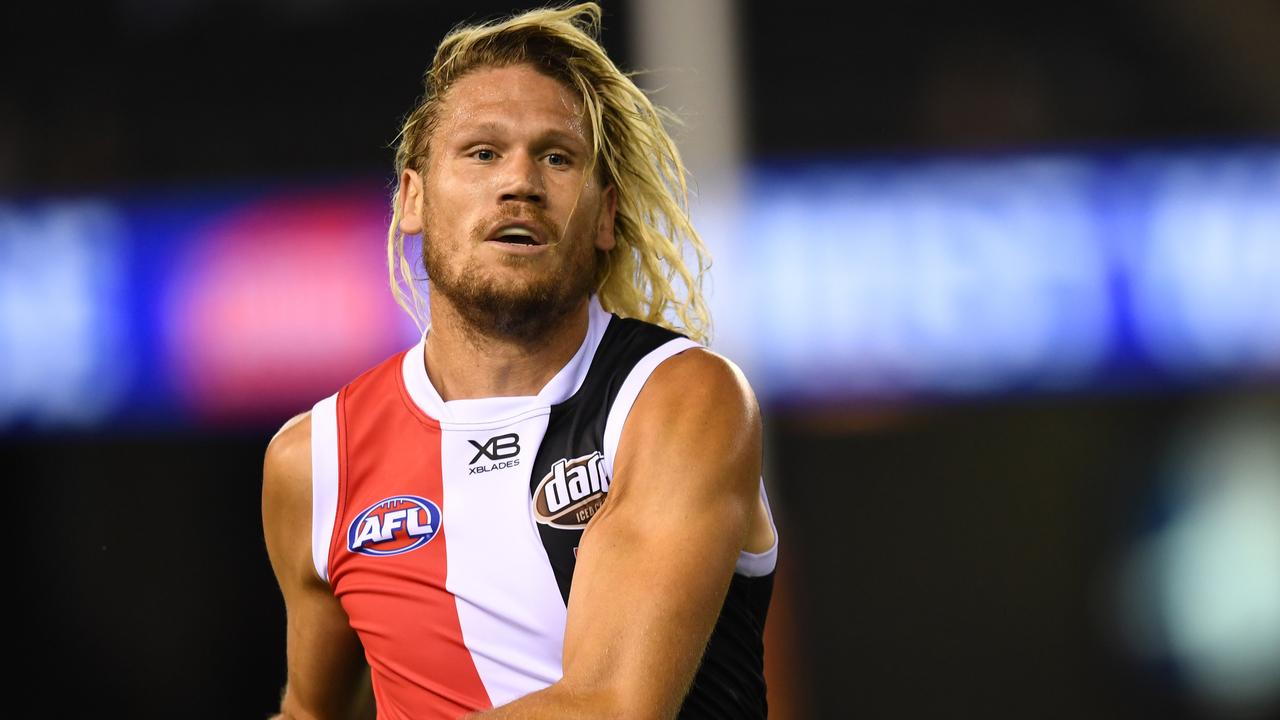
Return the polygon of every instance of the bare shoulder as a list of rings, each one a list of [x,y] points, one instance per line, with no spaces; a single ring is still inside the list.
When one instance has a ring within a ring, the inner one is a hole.
[[[268,466],[275,465],[275,469],[287,469],[305,459],[308,470],[310,465],[311,421],[311,412],[307,411],[299,414],[288,420],[272,438],[268,445],[266,459]]]
[[[263,526],[268,552],[278,572],[287,576],[307,567],[309,562],[309,535],[312,496],[311,479],[311,426],[310,411],[290,419],[269,442],[264,459],[262,501]]]
[[[264,495],[269,489],[275,495],[295,495],[300,490],[305,490],[308,497],[310,493],[311,456],[311,413],[307,411],[292,418],[284,424],[268,444],[264,464]]]
[[[643,412],[647,409],[662,411],[680,410],[683,414],[703,412],[722,419],[742,429],[758,428],[760,422],[758,401],[745,376],[737,365],[723,356],[704,348],[692,348],[672,356],[657,366],[637,399],[637,409]]]
[[[729,483],[741,487],[745,497],[752,493],[759,470],[762,431],[758,402],[742,371],[725,357],[703,348],[691,348],[667,359],[656,367],[637,397],[620,439],[615,467],[620,475],[643,468],[646,475],[654,468],[678,469],[682,477],[706,477],[711,484]],[[696,468],[705,467],[705,472],[696,472]]]

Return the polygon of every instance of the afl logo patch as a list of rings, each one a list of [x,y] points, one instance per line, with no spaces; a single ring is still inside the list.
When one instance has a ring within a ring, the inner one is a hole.
[[[439,530],[442,518],[440,508],[432,501],[416,496],[403,495],[385,499],[369,507],[354,518],[348,529],[348,549],[353,552],[373,556],[385,556],[401,554],[419,548],[432,540]]]
[[[564,529],[583,529],[603,504],[611,481],[605,473],[602,454],[597,451],[579,458],[558,460],[552,466],[551,470],[540,482],[534,491],[533,500],[534,517],[538,523]]]

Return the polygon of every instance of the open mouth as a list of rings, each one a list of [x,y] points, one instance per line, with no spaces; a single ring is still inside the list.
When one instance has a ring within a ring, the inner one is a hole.
[[[488,239],[491,241],[514,245],[520,245],[533,246],[542,245],[543,241],[531,230],[525,227],[519,226],[509,226],[498,230]]]
[[[504,234],[493,239],[496,241],[510,244],[529,245],[534,245],[538,244],[532,236],[513,234]]]

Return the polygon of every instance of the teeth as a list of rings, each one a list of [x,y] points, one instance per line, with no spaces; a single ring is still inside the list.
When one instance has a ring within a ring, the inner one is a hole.
[[[499,236],[520,236],[532,238],[534,237],[533,233],[527,229],[516,227],[504,229]]]

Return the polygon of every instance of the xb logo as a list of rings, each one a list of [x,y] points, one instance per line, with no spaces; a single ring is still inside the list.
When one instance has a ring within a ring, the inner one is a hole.
[[[478,451],[469,464],[474,464],[484,457],[490,460],[500,460],[513,457],[520,453],[519,436],[513,432],[488,439],[484,445],[472,440],[467,440]]]

